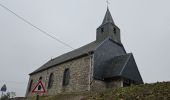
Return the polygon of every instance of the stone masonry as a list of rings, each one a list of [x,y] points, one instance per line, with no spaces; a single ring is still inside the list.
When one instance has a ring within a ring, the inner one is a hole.
[[[53,95],[64,92],[73,92],[71,91],[77,92],[89,90],[89,86],[91,77],[90,75],[92,74],[89,74],[91,65],[91,56],[87,56],[67,62],[57,66],[51,68],[36,74],[30,76],[29,83],[30,83],[31,80],[33,80],[33,85],[31,90],[32,90],[34,86],[41,76],[42,78],[42,80],[45,84],[45,88],[47,89],[48,82],[50,74],[53,73],[54,75],[54,81],[52,87],[53,88],[48,89],[46,95]],[[63,78],[63,73],[66,68],[69,68],[70,70],[70,77],[69,84],[65,87],[62,86]],[[26,97],[33,96],[33,94],[27,89]],[[27,88],[29,88],[29,85],[28,86]]]

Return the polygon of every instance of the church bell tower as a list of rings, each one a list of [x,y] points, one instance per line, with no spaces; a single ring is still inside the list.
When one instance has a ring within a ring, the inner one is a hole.
[[[103,21],[101,25],[97,28],[96,37],[96,41],[99,42],[104,40],[109,37],[110,38],[116,42],[121,44],[120,34],[120,30],[115,24],[112,17],[110,12],[108,8],[107,9],[107,10]]]

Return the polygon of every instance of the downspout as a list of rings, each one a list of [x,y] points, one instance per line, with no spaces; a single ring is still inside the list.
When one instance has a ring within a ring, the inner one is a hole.
[[[94,54],[89,54],[90,59],[90,63],[89,74],[89,82],[88,89],[90,92],[91,88],[91,84],[93,79],[93,60]]]

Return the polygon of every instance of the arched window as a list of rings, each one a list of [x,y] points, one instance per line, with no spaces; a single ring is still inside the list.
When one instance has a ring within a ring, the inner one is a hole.
[[[65,86],[69,84],[70,75],[70,71],[67,67],[67,69],[65,69],[63,77],[63,86]]]
[[[33,81],[32,79],[29,84],[28,92],[30,92],[32,87]]]
[[[52,72],[49,77],[48,85],[48,89],[50,89],[52,87],[54,80],[54,76]]]

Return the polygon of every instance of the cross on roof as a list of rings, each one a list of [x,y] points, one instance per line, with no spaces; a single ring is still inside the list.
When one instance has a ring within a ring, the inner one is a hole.
[[[107,8],[110,3],[109,0],[106,0],[107,6]]]

